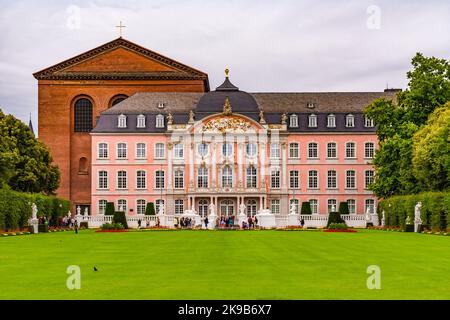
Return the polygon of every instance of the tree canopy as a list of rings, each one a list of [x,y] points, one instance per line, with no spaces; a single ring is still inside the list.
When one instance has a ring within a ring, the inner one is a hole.
[[[420,162],[416,156],[417,152],[423,156],[419,159],[424,159],[423,152],[413,151],[413,136],[425,125],[430,114],[437,108],[450,101],[450,64],[448,60],[424,56],[418,52],[412,59],[412,70],[406,74],[409,81],[407,89],[397,94],[395,99],[391,100],[383,98],[376,100],[365,109],[365,116],[373,119],[377,126],[377,133],[380,143],[380,147],[376,154],[373,162],[376,170],[375,180],[371,187],[375,194],[380,197],[414,193],[431,190],[445,186],[442,182],[420,183],[427,174],[423,171],[413,169],[413,152],[417,166]],[[439,177],[436,173],[429,178],[435,179]],[[419,136],[414,139],[420,141]],[[420,137],[427,134],[423,132]],[[436,123],[435,127],[440,126]]]
[[[51,194],[59,187],[60,172],[58,167],[52,164],[52,158],[48,149],[44,144],[36,139],[31,131],[26,124],[11,115],[5,115],[0,108],[0,186],[6,184],[14,190],[25,192],[30,192]]]

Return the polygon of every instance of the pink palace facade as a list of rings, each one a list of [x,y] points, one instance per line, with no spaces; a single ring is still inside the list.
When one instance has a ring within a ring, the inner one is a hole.
[[[147,202],[153,202],[158,213],[162,204],[164,213],[178,215],[192,209],[202,216],[208,215],[210,203],[214,204],[218,215],[236,215],[243,206],[247,215],[254,215],[266,208],[273,214],[289,214],[293,207],[299,214],[302,202],[310,202],[313,214],[326,214],[338,207],[340,202],[347,201],[351,214],[363,214],[376,209],[377,199],[368,188],[374,177],[374,171],[371,163],[378,144],[373,120],[364,118],[362,111],[372,100],[382,97],[393,99],[395,93],[389,90],[382,92],[298,93],[246,93],[232,84],[227,76],[223,84],[214,91],[203,93],[137,93],[102,113],[91,133],[92,143],[92,215],[103,214],[107,202],[113,202],[115,206],[131,215],[144,213]]]

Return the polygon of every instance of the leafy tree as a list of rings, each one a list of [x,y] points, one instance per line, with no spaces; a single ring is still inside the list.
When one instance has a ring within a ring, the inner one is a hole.
[[[442,190],[450,188],[450,142],[449,138],[450,130],[450,101],[444,106],[437,109],[430,115],[426,126],[422,127],[413,137],[413,149],[412,162],[414,175],[416,176],[422,190],[435,191]]]
[[[444,59],[428,58],[418,52],[412,60],[413,69],[407,73],[409,81],[407,90],[398,93],[395,99],[391,100],[385,98],[377,99],[365,108],[365,116],[373,119],[377,126],[376,132],[380,142],[380,147],[375,156],[373,163],[376,170],[375,181],[370,187],[378,197],[383,197],[420,192],[421,188],[412,169],[413,147],[413,136],[426,122],[430,113],[450,99],[450,62]]]
[[[0,179],[1,183],[6,183],[14,190],[26,192],[42,192],[47,194],[51,194],[59,187],[60,173],[59,168],[52,164],[52,158],[49,151],[46,146],[35,138],[28,126],[11,115],[5,115],[0,109]]]

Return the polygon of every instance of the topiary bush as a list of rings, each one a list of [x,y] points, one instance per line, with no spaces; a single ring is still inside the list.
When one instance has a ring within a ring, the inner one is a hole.
[[[303,215],[310,215],[312,214],[311,205],[310,207],[310,202],[302,202],[301,213]]]
[[[347,214],[348,216],[349,212],[348,204],[345,200],[345,202],[340,202],[339,206],[339,210],[338,211],[340,215],[345,214]]]
[[[145,215],[155,215],[155,207],[153,202],[147,202],[146,206]]]
[[[107,202],[106,204],[105,211],[105,215],[114,215],[115,210],[114,203],[112,202]]]
[[[344,223],[331,223],[330,225],[329,223],[328,229],[348,229],[348,226]]]
[[[128,229],[128,227],[125,212],[121,211],[116,211],[114,214],[113,219],[113,223],[118,224],[116,223],[120,223],[125,227],[123,228]]]
[[[340,212],[331,212],[329,215],[328,221],[327,223],[327,227],[328,229],[331,224],[345,224],[345,221],[344,221],[339,213]]]

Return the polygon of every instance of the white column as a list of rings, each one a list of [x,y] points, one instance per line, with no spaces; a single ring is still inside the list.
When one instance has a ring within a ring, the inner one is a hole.
[[[217,144],[216,144],[214,139],[213,138],[211,145],[211,168],[212,184],[212,188],[216,188],[217,186]]]
[[[287,144],[288,143],[285,142],[281,143],[281,148],[282,166],[281,170],[282,174],[281,179],[282,177],[282,189],[286,190],[287,188],[287,182],[288,178],[287,174],[287,153],[288,151]]]

